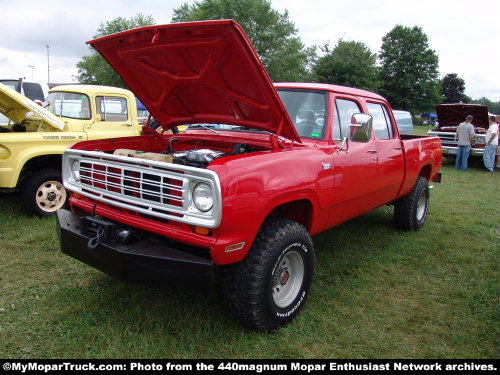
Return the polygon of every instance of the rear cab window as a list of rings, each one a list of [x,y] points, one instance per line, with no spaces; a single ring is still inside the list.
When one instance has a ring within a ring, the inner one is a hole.
[[[393,124],[386,106],[380,103],[370,102],[366,102],[369,113],[373,119],[373,127],[375,131],[377,138],[381,140],[394,138]]]

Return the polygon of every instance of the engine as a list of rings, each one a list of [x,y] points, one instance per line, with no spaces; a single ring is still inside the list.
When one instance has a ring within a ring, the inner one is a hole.
[[[180,151],[171,150],[159,153],[138,151],[137,150],[123,149],[118,149],[114,151],[114,155],[140,158],[162,162],[166,162],[201,168],[205,168],[216,159],[224,156],[240,154],[246,153],[254,151],[254,147],[247,145],[249,144],[239,143],[234,146],[231,152],[225,152],[213,149],[206,148],[196,149],[192,149]]]
[[[180,164],[197,167],[204,167],[210,164],[214,159],[227,155],[220,151],[208,149],[195,149],[191,150],[176,152],[173,153],[173,163]]]

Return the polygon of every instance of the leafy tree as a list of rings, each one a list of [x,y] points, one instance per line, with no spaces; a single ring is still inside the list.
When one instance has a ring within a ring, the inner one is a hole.
[[[381,85],[380,90],[382,94],[388,98],[394,108],[407,110],[413,113],[423,111],[432,110],[434,105],[442,101],[439,91],[440,87],[438,76],[438,57],[434,50],[430,49],[427,36],[419,26],[409,27],[398,25],[383,37],[383,41],[379,57],[381,65],[380,74]]]
[[[99,53],[91,48],[90,54],[85,56],[77,63],[78,73],[76,78],[80,83],[105,85],[117,87],[128,88],[124,82]],[[135,17],[127,18],[118,17],[104,23],[101,23],[93,37],[95,39],[107,35],[130,29],[154,24],[155,22],[152,16],[145,16],[139,13]]]
[[[212,19],[233,19],[241,25],[250,37],[257,52],[261,58],[268,72],[274,81],[298,81],[310,78],[309,71],[310,62],[314,55],[315,48],[306,48],[297,35],[298,31],[290,19],[287,10],[281,13],[271,7],[271,2],[267,0],[202,0],[191,5],[184,3],[174,11],[172,22],[179,22]]]
[[[485,97],[480,97],[482,98],[470,100],[472,103],[485,105],[488,107],[488,111],[491,113],[496,114],[500,114],[500,101],[496,102],[494,102],[489,99]]]
[[[376,57],[365,44],[361,42],[340,40],[335,47],[331,51],[329,46],[323,47],[323,51],[327,53],[318,59],[313,68],[317,81],[355,87],[363,89],[375,91],[378,87],[378,70],[376,64]]]
[[[443,103],[455,103],[462,102],[467,103],[471,100],[465,94],[465,81],[461,78],[455,73],[451,73],[446,75],[441,81],[441,89],[440,91],[444,98]]]

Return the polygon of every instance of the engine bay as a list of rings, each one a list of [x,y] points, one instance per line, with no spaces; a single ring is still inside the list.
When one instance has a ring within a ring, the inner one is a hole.
[[[167,150],[159,152],[150,152],[142,150],[124,149],[116,149],[113,153],[114,155],[138,158],[150,160],[177,164],[200,168],[205,168],[215,160],[226,156],[244,154],[257,151],[262,151],[262,148],[245,143],[239,143],[221,146],[219,145],[208,145],[203,142],[199,142],[193,145],[185,142],[179,142],[179,138],[172,138],[169,141]]]

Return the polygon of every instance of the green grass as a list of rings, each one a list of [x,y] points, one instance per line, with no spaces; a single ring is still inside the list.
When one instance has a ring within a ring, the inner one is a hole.
[[[427,133],[429,130],[436,129],[432,126],[414,126],[414,132],[412,132],[416,135],[427,135]]]
[[[500,172],[489,174],[476,167],[464,173],[445,165],[443,172],[443,182],[432,191],[431,212],[427,223],[421,231],[409,233],[396,231],[392,225],[392,209],[384,207],[314,237],[317,256],[317,271],[310,298],[302,314],[290,325],[274,334],[256,333],[241,327],[230,318],[222,293],[217,290],[206,294],[123,283],[59,253],[54,219],[29,219],[21,212],[18,194],[0,196],[0,272],[0,357],[81,357],[244,358],[327,358],[338,357],[361,358],[395,357],[452,358],[499,358],[499,258],[500,224],[499,220]]]

